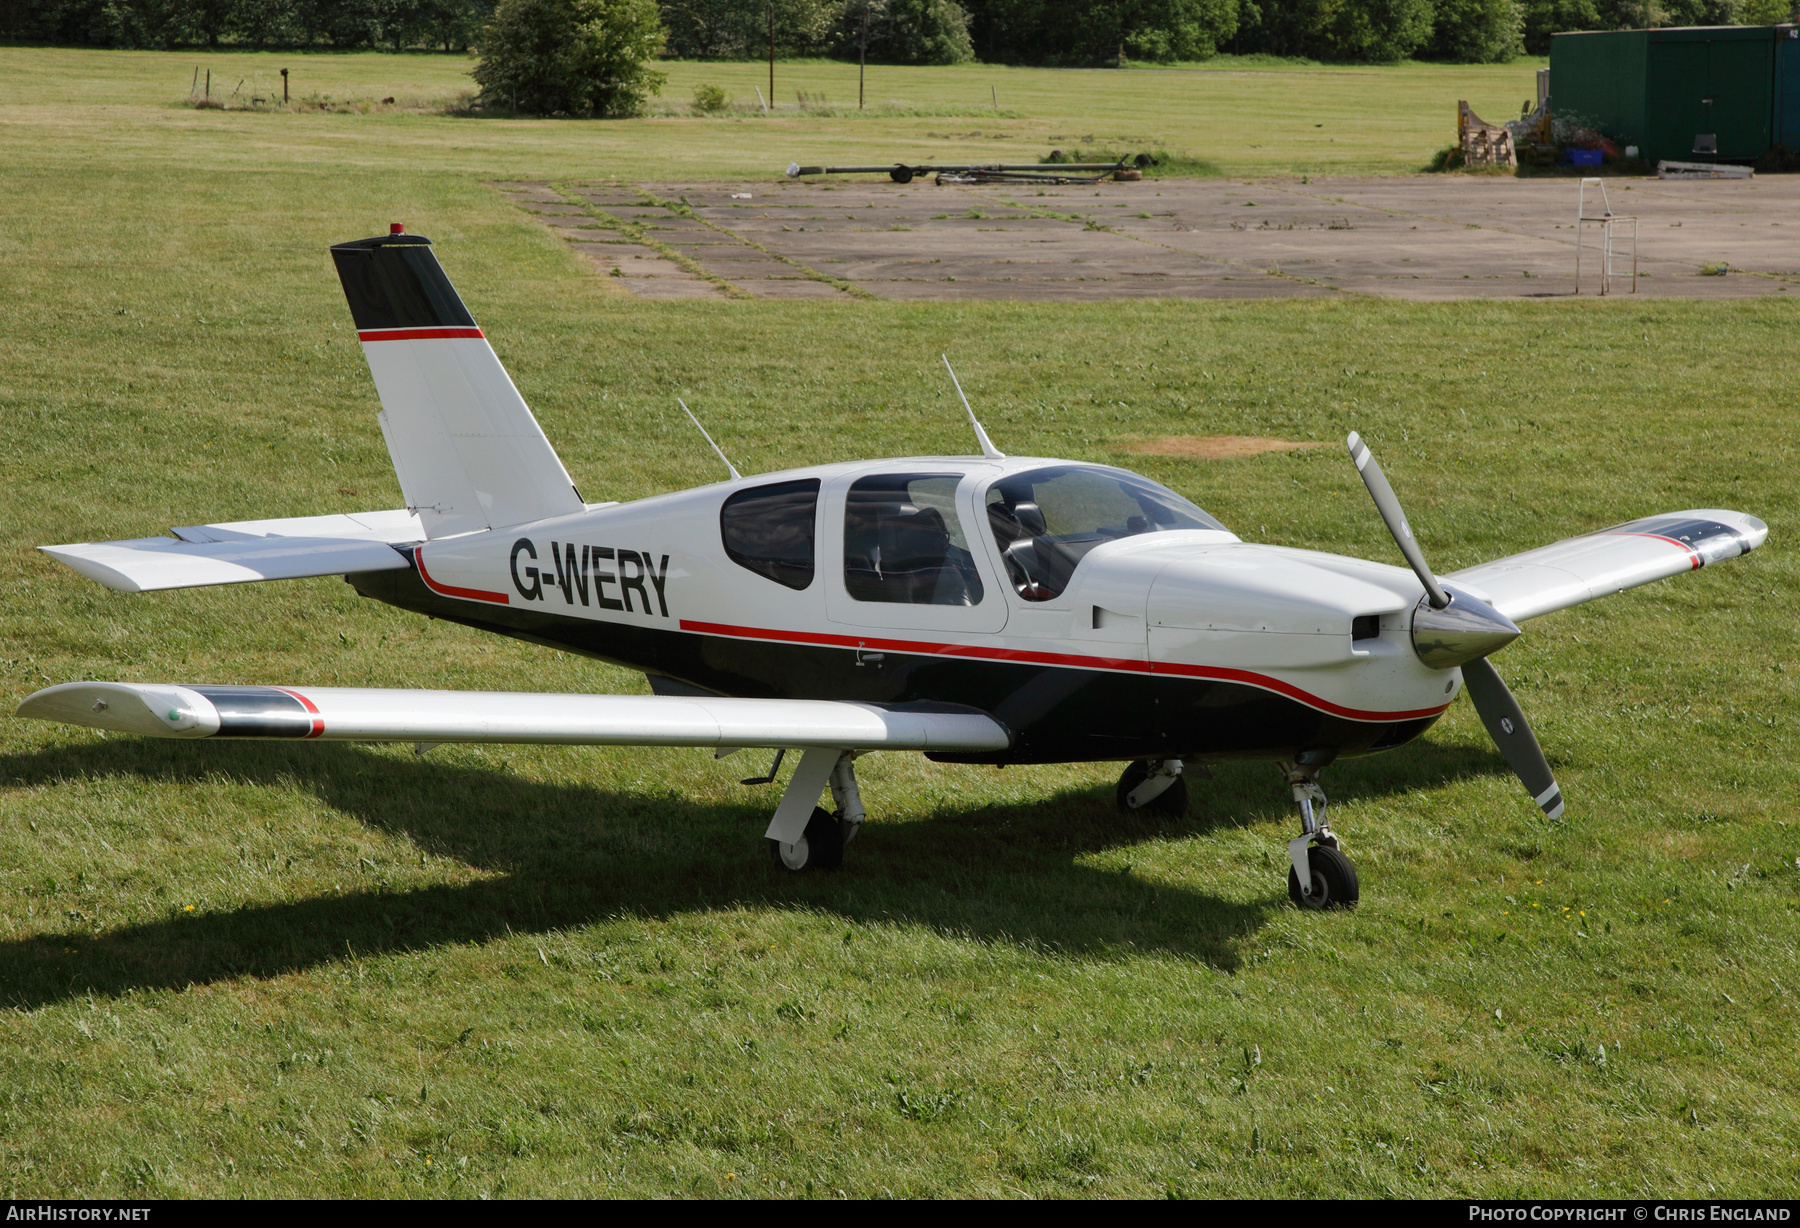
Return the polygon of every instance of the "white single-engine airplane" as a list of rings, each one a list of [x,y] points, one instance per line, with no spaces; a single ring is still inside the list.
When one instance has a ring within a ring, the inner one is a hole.
[[[384,411],[378,418],[407,503],[406,509],[176,528],[173,536],[42,548],[82,574],[126,592],[341,574],[362,595],[427,615],[644,670],[653,696],[81,682],[49,687],[22,702],[18,715],[150,736],[689,746],[802,752],[766,833],[775,861],[790,870],[837,867],[865,817],[852,760],[868,751],[921,751],[937,761],[996,764],[1126,760],[1117,795],[1122,808],[1179,815],[1186,807],[1185,765],[1248,757],[1283,762],[1303,829],[1289,843],[1289,895],[1303,907],[1349,906],[1359,897],[1356,873],[1324,818],[1317,773],[1337,757],[1393,749],[1415,738],[1445,711],[1464,682],[1486,727],[1538,806],[1559,817],[1563,798],[1525,716],[1486,657],[1518,636],[1523,620],[1749,552],[1765,540],[1765,524],[1739,512],[1700,509],[1651,516],[1437,578],[1413,538],[1395,495],[1363,441],[1350,434],[1349,452],[1411,569],[1305,550],[1245,543],[1189,500],[1127,470],[1063,460],[1004,456],[969,413],[982,454],[825,464],[625,503],[586,504],[423,237],[394,232],[331,249]],[[817,805],[829,786],[836,812]]]

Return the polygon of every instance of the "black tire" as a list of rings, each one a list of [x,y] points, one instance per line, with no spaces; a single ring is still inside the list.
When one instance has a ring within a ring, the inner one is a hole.
[[[915,175],[912,168],[897,166],[889,172],[891,180],[897,184],[906,184],[911,182]]]
[[[1116,805],[1121,813],[1135,816],[1150,815],[1167,819],[1180,819],[1186,815],[1189,802],[1185,777],[1179,777],[1165,790],[1142,807],[1134,808],[1128,802],[1128,795],[1146,780],[1150,773],[1151,765],[1146,761],[1134,761],[1127,766],[1116,787],[1115,794]]]
[[[821,808],[815,808],[800,840],[785,850],[779,842],[770,838],[767,842],[773,861],[778,869],[796,873],[814,870],[831,871],[841,867],[844,854],[842,826],[835,815]]]
[[[1302,896],[1298,878],[1290,865],[1288,880],[1290,898],[1297,907],[1313,910],[1355,907],[1359,898],[1359,882],[1353,863],[1338,849],[1322,846],[1314,846],[1308,849],[1308,862],[1312,877],[1312,895]]]

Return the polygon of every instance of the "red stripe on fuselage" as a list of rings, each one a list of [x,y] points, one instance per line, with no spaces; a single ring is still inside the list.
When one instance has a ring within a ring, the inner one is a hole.
[[[431,591],[444,595],[502,605],[510,605],[508,596],[504,593],[456,587],[436,582],[430,577],[423,562],[422,547],[415,547],[413,551],[414,560],[421,578]]]
[[[324,723],[318,708],[303,694],[295,690],[284,688],[275,688],[298,700],[312,717],[312,729],[306,738],[316,738],[321,736],[324,730]]]
[[[854,636],[732,626],[683,619],[681,630],[727,637],[944,656],[1171,676],[1191,677],[1240,683],[1280,694],[1330,714],[1356,720],[1388,722],[1435,716],[1446,710],[1449,704],[1411,711],[1387,712],[1356,709],[1333,703],[1277,678],[1237,669],[958,644],[859,637]]]
[[[428,328],[407,328],[364,330],[358,332],[359,339],[364,342],[406,340],[457,338],[484,339],[484,334],[479,327],[432,327]]]

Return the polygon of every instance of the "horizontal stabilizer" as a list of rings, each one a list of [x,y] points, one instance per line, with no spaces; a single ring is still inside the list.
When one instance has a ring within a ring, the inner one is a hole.
[[[214,542],[264,537],[294,537],[370,541],[399,545],[423,542],[426,536],[418,514],[404,509],[235,522],[181,527],[170,530],[176,537],[189,542]]]
[[[1651,516],[1452,573],[1444,578],[1484,593],[1492,605],[1515,623],[1748,553],[1764,542],[1768,527],[1754,516],[1720,509],[1698,509]]]
[[[191,526],[174,529],[175,536],[39,547],[46,553],[85,576],[119,591],[132,592],[323,576],[405,568],[411,563],[392,546],[421,541],[424,536],[417,517],[404,510],[387,511]]]
[[[840,701],[336,688],[294,688],[83,682],[53,686],[29,696],[16,711],[18,716],[143,735],[180,738],[243,737],[441,743],[520,743],[979,752],[1006,750],[1012,741],[1006,728],[988,715],[971,711],[919,711]]]

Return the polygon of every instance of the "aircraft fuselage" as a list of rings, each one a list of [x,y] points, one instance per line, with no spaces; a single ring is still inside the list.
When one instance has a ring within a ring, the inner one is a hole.
[[[1131,476],[1123,471],[1053,460],[932,457],[836,465],[753,477],[511,528],[436,539],[411,549],[412,569],[351,575],[358,592],[394,606],[645,671],[660,691],[694,688],[725,695],[975,708],[999,718],[1016,736],[1009,751],[940,758],[999,763],[1188,758],[1274,758],[1315,762],[1399,746],[1429,727],[1455,697],[1460,671],[1427,668],[1412,649],[1409,620],[1423,588],[1409,570],[1335,555],[1245,543],[1221,527],[1144,527],[1134,515],[1097,533],[1058,532],[1048,491],[1058,482]],[[761,501],[810,530],[811,540],[732,522]]]

